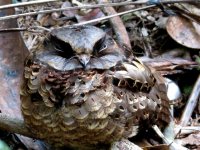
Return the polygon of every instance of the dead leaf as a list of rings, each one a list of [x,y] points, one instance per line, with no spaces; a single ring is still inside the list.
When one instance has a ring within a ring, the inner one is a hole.
[[[28,52],[21,37],[20,32],[4,32],[0,33],[0,79],[1,77],[0,84],[0,91],[1,95],[0,100],[0,107],[1,113],[5,113],[5,114],[17,117],[21,117],[20,105],[19,94],[19,84],[22,73],[23,73],[24,61],[25,56]],[[8,28],[17,27],[17,23],[15,19],[11,19],[9,20],[1,21],[0,23],[0,27],[1,29]],[[2,12],[1,13],[6,15],[13,14],[13,9],[8,9],[10,10],[2,10]],[[2,3],[3,5],[4,1],[0,1],[0,6]],[[9,1],[7,0],[5,3],[9,3]]]
[[[84,16],[78,15],[76,15],[76,20],[77,18],[78,22],[82,22],[90,20],[99,18],[105,16],[102,11],[98,8],[97,8],[95,9],[94,9],[85,15]]]
[[[193,61],[188,60],[180,58],[156,58],[152,59],[145,57],[140,57],[139,59],[148,66],[149,66],[156,69],[159,72],[163,75],[175,74],[183,72],[182,70],[187,69],[191,69],[196,67],[197,65],[197,63]]]
[[[161,144],[163,145],[157,145],[145,147],[143,147],[143,150],[169,150],[169,146],[165,144]]]
[[[186,137],[181,139],[177,139],[178,142],[182,144],[180,145],[188,145],[198,148],[196,149],[200,148],[200,132],[199,132],[195,134],[190,134],[190,135]]]
[[[46,15],[46,14],[42,16],[38,22],[40,22],[41,25],[45,27],[56,25],[57,22],[52,18],[52,15]]]
[[[63,11],[63,15],[67,16],[65,17],[71,18],[75,17],[76,13],[77,15],[77,10],[71,10],[67,11]],[[67,1],[62,4],[61,8],[72,7],[72,4],[69,2]]]
[[[176,41],[180,44],[189,48],[198,49],[200,49],[200,25],[185,18],[178,16],[171,16],[170,18],[169,16],[167,23],[166,28],[169,35]]]

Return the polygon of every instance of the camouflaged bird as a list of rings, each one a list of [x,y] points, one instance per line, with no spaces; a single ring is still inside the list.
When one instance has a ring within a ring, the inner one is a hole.
[[[40,48],[31,52],[26,61],[23,81],[21,89],[21,108],[24,119],[27,126],[33,134],[56,146],[68,146],[81,149],[91,149],[117,141],[123,138],[128,138],[136,135],[139,129],[145,125],[150,126],[154,124],[161,126],[169,122],[169,106],[164,79],[157,73],[151,70],[130,53],[128,56],[122,48],[121,49],[113,39],[102,30],[93,26],[82,26],[80,27],[67,27],[52,30],[49,37],[44,42]]]

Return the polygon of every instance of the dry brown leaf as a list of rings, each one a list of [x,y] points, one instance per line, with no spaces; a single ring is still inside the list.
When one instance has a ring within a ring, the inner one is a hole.
[[[74,15],[76,15],[78,11],[76,10],[70,10],[68,11],[63,11],[63,15],[66,15],[64,16],[71,18],[76,16]],[[67,1],[62,4],[61,8],[72,7],[72,4],[69,2]]]
[[[169,16],[167,23],[166,28],[169,35],[176,41],[180,44],[189,48],[198,49],[200,49],[200,25],[185,18],[178,16],[171,16],[170,18]]]
[[[180,58],[156,58],[152,59],[145,57],[140,57],[140,60],[148,66],[149,66],[155,69],[161,73],[163,75],[175,74],[183,72],[182,71],[182,70],[187,69],[191,69],[196,67],[197,65],[197,63],[192,61]]]
[[[53,19],[51,15],[43,15],[40,19],[39,21],[41,25],[41,26],[45,26],[45,27],[49,26],[53,26],[56,25],[57,22],[54,20]]]
[[[21,37],[20,32],[1,32],[0,35],[0,79],[1,77],[0,84],[0,91],[1,95],[0,100],[0,109],[1,113],[2,113],[16,117],[21,117],[20,105],[19,96],[19,84],[23,69],[24,60],[25,56],[28,52],[25,46]],[[8,28],[17,27],[17,23],[15,19],[9,19],[11,20],[1,21],[0,24],[0,29]],[[2,10],[1,14],[9,15],[14,13],[13,9],[10,9],[6,10]],[[4,1],[0,1],[0,5],[8,4],[10,0],[6,0]]]
[[[143,150],[169,150],[169,146],[165,144],[161,144],[163,145],[157,145],[153,146],[143,147]]]
[[[19,89],[21,77],[24,69],[24,60],[28,52],[27,48],[26,48],[22,39],[21,36],[20,32],[1,32],[0,35],[0,79],[1,77],[0,84],[0,91],[1,95],[0,100],[0,110],[2,114],[10,115],[11,116],[17,118],[22,118],[20,107],[20,102]],[[1,21],[0,24],[0,29],[17,27],[17,23],[15,19],[9,19],[11,20]],[[26,145],[27,149],[31,149],[37,147],[39,145],[29,138],[26,138],[26,142],[29,142],[29,145]],[[1,14],[9,15],[14,13],[13,9],[10,9],[6,10],[2,10]],[[3,5],[11,3],[11,0],[3,0],[5,1],[0,1],[0,5]],[[25,141],[23,140],[20,135],[18,138],[23,142]],[[15,138],[15,142],[17,143],[18,142]]]
[[[78,15],[76,15],[76,18],[78,22],[82,22],[90,20],[99,18],[105,16],[102,11],[98,8],[94,9],[85,15],[84,16]]]
[[[199,3],[190,4],[186,3],[185,4],[183,3],[178,3],[170,7],[173,10],[177,13],[189,19],[194,21],[194,20],[199,23],[200,23],[200,7]]]
[[[176,140],[179,142],[180,143],[182,144],[180,145],[187,145],[191,147],[194,147],[198,149],[200,148],[200,132],[195,134],[190,134],[190,135],[184,138]]]

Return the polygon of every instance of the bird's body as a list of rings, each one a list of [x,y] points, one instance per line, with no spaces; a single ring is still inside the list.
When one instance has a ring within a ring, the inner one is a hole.
[[[51,39],[38,50],[31,53],[27,59],[25,65],[24,78],[21,90],[21,107],[25,122],[32,133],[56,146],[69,146],[82,149],[94,148],[98,145],[111,143],[118,140],[136,135],[139,129],[146,123],[149,125],[156,124],[161,125],[169,121],[169,104],[166,95],[166,88],[162,77],[158,74],[152,71],[131,55],[127,57],[121,48],[120,49],[113,39],[104,33],[101,29],[90,26],[84,26],[82,27],[76,27],[59,29],[55,29],[51,34]]]

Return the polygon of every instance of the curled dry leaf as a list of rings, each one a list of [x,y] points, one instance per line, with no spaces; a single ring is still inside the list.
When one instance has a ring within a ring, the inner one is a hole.
[[[184,69],[190,69],[190,70],[196,67],[197,65],[197,63],[192,61],[180,58],[156,58],[152,59],[145,57],[140,57],[139,59],[144,63],[149,66],[155,69],[163,75],[168,75],[173,74],[182,73]]]
[[[185,18],[178,16],[170,16],[167,22],[166,28],[169,35],[176,41],[180,44],[189,48],[198,49],[200,49],[200,25]]]
[[[194,21],[200,23],[200,17],[199,19],[200,15],[200,8],[199,10],[200,6],[199,3],[194,4],[190,4],[184,3],[186,4],[176,4],[170,7],[170,8],[179,14],[183,15],[185,17]]]
[[[157,145],[145,147],[143,147],[143,150],[169,150],[169,146],[165,144],[160,144],[162,145]]]
[[[90,12],[83,16],[77,14],[76,17],[76,18],[78,22],[82,22],[95,19],[100,18],[104,16],[105,16],[102,11],[98,8],[91,10]]]
[[[52,15],[43,15],[38,22],[40,22],[41,25],[45,27],[52,26],[56,25],[57,23],[55,19],[54,21],[55,17],[55,13]]]
[[[76,15],[78,11],[76,10],[70,10],[68,11],[63,11],[63,15],[65,15],[67,17],[72,18],[76,16],[74,15]],[[62,4],[61,8],[72,7],[72,4],[69,2],[67,1]]]
[[[177,141],[175,142],[178,142],[182,145],[187,145],[191,147],[191,146],[196,148],[199,149],[200,147],[200,132],[195,133],[197,134],[191,134],[185,138],[175,140]]]

